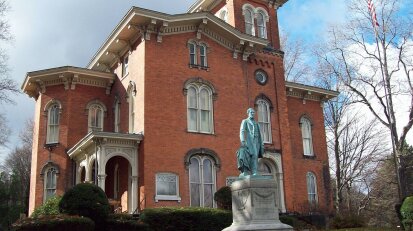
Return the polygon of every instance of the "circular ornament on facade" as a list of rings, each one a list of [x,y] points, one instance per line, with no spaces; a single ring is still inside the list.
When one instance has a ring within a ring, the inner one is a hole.
[[[257,70],[255,73],[255,80],[256,80],[258,84],[263,85],[265,85],[266,84],[268,79],[267,75],[264,71],[260,70]]]

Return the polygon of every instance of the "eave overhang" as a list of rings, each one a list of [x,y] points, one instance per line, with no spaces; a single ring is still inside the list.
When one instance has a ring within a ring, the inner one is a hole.
[[[154,11],[136,7],[132,7],[119,23],[88,64],[86,68],[103,71],[109,71],[112,66],[121,62],[120,58],[128,51],[131,51],[133,45],[138,39],[145,40],[155,39],[159,42],[162,42],[162,36],[191,32],[197,32],[197,36],[205,35],[216,40],[228,48],[244,55],[253,53],[256,50],[262,49],[268,45],[268,40],[252,36],[241,32],[212,14],[208,12],[203,12],[180,14],[172,15]]]
[[[59,85],[64,85],[64,90],[74,90],[77,84],[106,88],[106,93],[108,94],[112,85],[113,85],[116,75],[112,73],[98,71],[82,68],[70,66],[62,66],[64,67],[59,67],[30,72],[27,73],[24,81],[21,87],[22,90],[31,97],[37,98],[40,93],[45,93],[48,86]]]
[[[300,98],[304,100],[308,100],[319,101],[323,102],[337,97],[340,93],[341,92],[329,90],[317,87],[301,84],[300,83],[288,82],[286,80],[285,85],[287,93],[287,96],[293,97]]]
[[[198,0],[193,4],[191,5],[187,12],[190,13],[205,11],[210,11],[214,8],[221,2],[224,0]],[[260,0],[260,1],[265,3],[274,8],[277,9],[287,2],[289,0]]]
[[[137,145],[143,140],[143,135],[141,134],[116,133],[108,132],[103,132],[93,131],[90,132],[71,148],[67,151],[67,155],[72,159],[76,158],[79,155],[84,154],[86,150],[93,148],[95,145],[99,145],[105,142],[112,141],[128,141],[133,143]]]

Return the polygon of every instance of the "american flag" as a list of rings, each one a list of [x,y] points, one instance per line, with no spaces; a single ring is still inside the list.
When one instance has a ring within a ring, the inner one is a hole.
[[[375,7],[372,1],[373,0],[368,0],[368,8],[371,15],[373,21],[373,25],[377,27],[379,26],[379,24],[377,20],[376,12]]]

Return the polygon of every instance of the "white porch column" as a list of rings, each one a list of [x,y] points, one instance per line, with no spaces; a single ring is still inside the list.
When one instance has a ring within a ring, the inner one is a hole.
[[[281,212],[285,213],[286,212],[285,203],[284,194],[283,177],[283,173],[277,173],[278,177],[277,177],[279,182],[278,183],[279,187],[278,192],[279,190],[280,204],[280,208]]]
[[[104,192],[105,190],[105,179],[107,175],[105,174],[101,175],[98,175],[98,185]]]
[[[132,214],[137,208],[138,206],[138,176],[132,176],[131,193],[131,210],[128,212]]]

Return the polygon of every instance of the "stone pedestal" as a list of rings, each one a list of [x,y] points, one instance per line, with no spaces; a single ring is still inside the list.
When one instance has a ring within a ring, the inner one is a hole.
[[[276,183],[274,179],[257,176],[238,180],[232,183],[231,187],[232,195],[232,202],[233,222],[231,226],[224,229],[223,231],[248,231],[246,230],[254,231],[258,230],[263,231],[294,231],[291,226],[281,223],[279,219],[279,213],[276,202]]]

